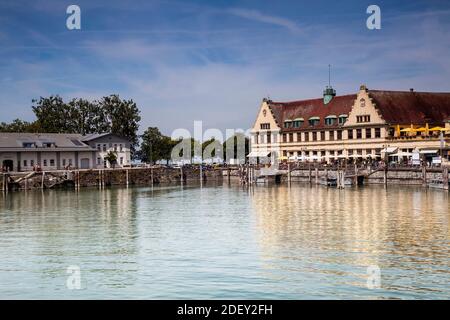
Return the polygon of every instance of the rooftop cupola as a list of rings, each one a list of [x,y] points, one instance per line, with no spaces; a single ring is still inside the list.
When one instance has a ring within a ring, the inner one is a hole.
[[[336,90],[333,89],[331,85],[331,65],[329,65],[329,83],[328,85],[323,92],[323,98],[324,104],[328,104],[336,95]]]

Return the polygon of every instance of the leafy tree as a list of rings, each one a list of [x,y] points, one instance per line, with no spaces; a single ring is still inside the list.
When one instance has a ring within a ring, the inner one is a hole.
[[[37,123],[35,122],[32,123],[20,120],[21,119],[15,119],[14,121],[10,123],[6,123],[4,122],[0,123],[0,132],[12,132],[23,133],[27,133],[40,132],[39,127]]]
[[[111,128],[106,110],[104,108],[100,107],[98,103],[89,101],[85,99],[81,99],[73,98],[68,104],[69,110],[73,113],[73,117],[76,124],[77,132],[83,135],[95,133],[102,133],[109,132]]]
[[[149,127],[144,133],[141,137],[142,139],[141,148],[139,152],[139,157],[143,162],[154,163],[159,160],[168,160],[171,158],[171,154],[173,147],[179,142],[173,140],[169,137],[162,135],[159,129],[155,127]]]
[[[105,157],[104,159],[109,162],[112,167],[115,168],[115,166],[117,163],[117,154],[113,151],[109,151]]]
[[[242,161],[246,161],[246,157],[249,153],[249,138],[242,133],[236,133],[235,135],[226,140],[223,144],[224,158],[228,160],[231,159],[236,158]],[[229,153],[232,151],[232,154]]]
[[[41,97],[39,100],[35,99],[32,100],[33,104],[32,108],[36,116],[38,125],[42,132],[55,133],[76,133],[77,129],[76,121],[73,117],[75,113],[73,108],[64,103],[63,99],[57,95],[55,96],[51,96],[47,98]]]
[[[109,95],[111,96],[103,97],[98,103],[99,107],[103,109],[106,114],[111,127],[110,128],[111,133],[128,139],[131,143],[132,154],[135,151],[138,144],[138,137],[139,123],[141,119],[140,112],[136,104],[133,100],[124,100],[120,99],[119,95]]]

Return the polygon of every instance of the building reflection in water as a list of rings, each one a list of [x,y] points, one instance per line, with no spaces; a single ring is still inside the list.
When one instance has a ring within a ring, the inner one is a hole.
[[[367,276],[367,266],[376,265],[382,269],[385,290],[391,287],[405,288],[417,285],[422,281],[432,281],[432,275],[427,280],[427,273],[432,269],[434,274],[439,273],[450,279],[449,248],[449,210],[448,193],[437,190],[428,190],[420,188],[385,188],[378,186],[340,190],[318,186],[283,186],[276,186],[269,188],[257,188],[252,194],[252,202],[257,228],[258,237],[268,270],[283,269],[306,273],[314,277],[314,274],[342,276],[333,279],[364,287]],[[395,279],[390,277],[391,272],[397,275]]]

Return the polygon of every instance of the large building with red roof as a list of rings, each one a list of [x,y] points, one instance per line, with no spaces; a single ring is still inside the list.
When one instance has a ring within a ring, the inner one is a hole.
[[[448,156],[447,147],[450,141],[450,93],[417,92],[412,89],[407,91],[370,90],[362,84],[358,93],[340,96],[330,87],[326,88],[323,98],[286,102],[277,102],[264,98],[252,129],[251,149],[250,158],[260,158],[268,156],[273,159],[308,161],[324,161],[331,162],[341,159],[356,161],[364,159],[383,159],[394,155],[396,160],[408,160],[413,153]]]

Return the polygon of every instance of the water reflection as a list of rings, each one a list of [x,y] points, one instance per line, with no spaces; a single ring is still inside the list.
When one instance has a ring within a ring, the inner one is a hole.
[[[308,185],[276,186],[262,186],[246,189],[233,185],[212,185],[208,183],[202,186],[173,186],[145,188],[84,189],[79,192],[56,191],[15,193],[0,197],[0,294],[6,298],[195,298],[199,299],[222,298],[231,299],[280,298],[291,299],[316,298],[450,298],[449,205],[447,192],[418,188],[384,188],[379,186],[340,190]],[[71,291],[66,288],[66,268],[73,265],[81,266],[83,291]],[[382,274],[382,289],[368,290],[366,268],[371,265],[380,266]]]
[[[436,278],[442,276],[450,282],[449,211],[448,193],[436,191],[426,191],[420,188],[391,188],[371,187],[343,190],[329,189],[318,186],[309,187],[303,186],[290,188],[282,187],[258,190],[251,199],[258,224],[258,235],[262,250],[270,263],[269,268],[276,269],[284,268],[308,274],[313,278],[315,283],[331,282],[337,285],[354,285],[364,288],[366,283],[366,267],[376,264],[382,269],[385,293],[389,297],[401,297],[409,289],[413,294],[431,290],[449,296],[449,289],[445,286],[436,286]],[[315,285],[304,278],[305,285]]]

